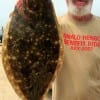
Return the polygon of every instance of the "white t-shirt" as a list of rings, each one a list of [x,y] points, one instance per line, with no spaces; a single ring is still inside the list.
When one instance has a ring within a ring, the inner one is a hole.
[[[53,88],[53,100],[100,100],[100,18],[95,16],[88,22],[78,22],[72,19],[71,19],[66,15],[65,15],[58,18],[58,21],[61,27],[63,39],[64,47],[64,56],[63,65],[61,70],[57,77],[56,77]]]

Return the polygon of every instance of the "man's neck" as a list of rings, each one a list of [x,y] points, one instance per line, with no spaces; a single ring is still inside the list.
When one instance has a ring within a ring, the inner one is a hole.
[[[92,14],[82,15],[84,16],[79,16],[68,13],[68,15],[70,18],[76,20],[74,21],[83,22],[87,22],[91,20],[93,15]]]

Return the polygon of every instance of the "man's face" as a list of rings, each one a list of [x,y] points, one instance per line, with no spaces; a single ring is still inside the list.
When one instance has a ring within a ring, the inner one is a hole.
[[[91,12],[91,8],[93,0],[67,0],[68,5],[68,9],[70,13],[78,16],[82,16],[88,14],[92,13]]]

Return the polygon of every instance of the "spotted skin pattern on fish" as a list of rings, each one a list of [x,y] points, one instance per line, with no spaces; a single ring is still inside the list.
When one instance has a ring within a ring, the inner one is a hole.
[[[61,56],[62,48],[60,36],[60,30],[59,30],[57,22],[56,17],[51,0],[19,0],[16,5],[13,13],[8,23],[4,32],[3,41],[2,53],[3,65],[8,78],[13,87],[16,92],[22,99],[23,100],[42,100],[43,96],[54,78],[58,69],[62,62]]]

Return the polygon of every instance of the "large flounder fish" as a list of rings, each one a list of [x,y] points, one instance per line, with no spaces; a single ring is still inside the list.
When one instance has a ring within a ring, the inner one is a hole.
[[[55,14],[51,0],[19,0],[16,5],[14,11],[8,24],[4,32],[3,37],[3,44],[2,55],[4,68],[8,78],[13,87],[16,92],[22,99],[23,100],[42,100],[43,96],[50,84],[54,78],[56,72],[61,64],[62,60],[61,57],[62,53],[62,47],[60,35],[60,31],[58,28],[58,26]]]

